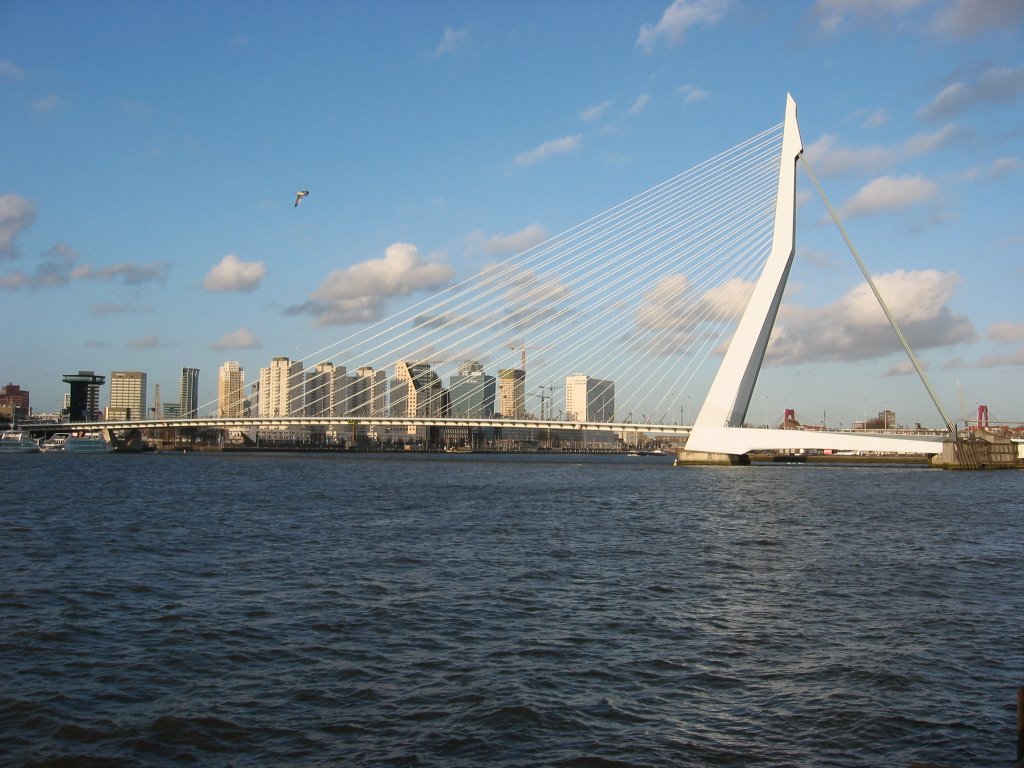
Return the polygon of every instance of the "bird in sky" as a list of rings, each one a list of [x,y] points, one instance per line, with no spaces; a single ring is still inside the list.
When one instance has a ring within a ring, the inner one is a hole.
[[[309,190],[301,190],[296,193],[296,197],[295,199],[294,206],[298,206],[304,197],[309,195]]]

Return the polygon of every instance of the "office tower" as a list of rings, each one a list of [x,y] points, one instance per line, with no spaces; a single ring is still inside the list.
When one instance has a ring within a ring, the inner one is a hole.
[[[496,386],[495,378],[484,373],[482,364],[474,361],[465,363],[459,367],[458,374],[449,378],[449,415],[455,418],[489,418],[494,415]]]
[[[79,371],[78,374],[72,374],[64,375],[62,380],[70,385],[70,395],[67,413],[70,421],[98,421],[100,416],[99,397],[99,388],[105,381],[105,377],[96,374],[92,371]]]
[[[260,368],[258,416],[263,417],[280,417],[301,415],[304,405],[304,390],[303,365],[301,361],[292,361],[287,357],[273,357],[269,367]]]
[[[498,408],[501,415],[506,418],[525,418],[525,397],[526,389],[525,384],[526,374],[524,369],[502,369],[498,370],[499,400]]]
[[[614,419],[614,381],[598,380],[582,374],[574,374],[566,377],[565,382],[566,404],[566,418],[571,421],[590,422],[608,422]]]
[[[110,379],[110,399],[107,414],[107,420],[138,420],[145,419],[147,415],[147,373],[137,371],[112,371]]]
[[[179,385],[179,401],[180,413],[182,418],[196,418],[198,414],[198,385],[199,369],[183,367]]]
[[[244,370],[237,361],[226,361],[221,366],[218,373],[218,418],[239,418],[244,416],[245,392],[245,375]]]

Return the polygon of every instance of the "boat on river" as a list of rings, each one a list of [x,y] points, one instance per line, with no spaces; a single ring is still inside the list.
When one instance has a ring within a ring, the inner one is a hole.
[[[0,434],[0,453],[16,453],[39,452],[40,448],[39,442],[25,433],[9,431]]]
[[[40,450],[47,452],[85,453],[112,452],[112,446],[105,440],[100,432],[89,432],[85,433],[56,433],[46,440],[40,446]]]

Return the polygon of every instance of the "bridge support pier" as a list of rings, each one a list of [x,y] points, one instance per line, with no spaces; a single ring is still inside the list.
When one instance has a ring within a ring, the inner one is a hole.
[[[749,466],[751,462],[748,454],[735,454],[701,451],[694,451],[678,448],[674,466],[684,466],[688,465],[699,466]]]

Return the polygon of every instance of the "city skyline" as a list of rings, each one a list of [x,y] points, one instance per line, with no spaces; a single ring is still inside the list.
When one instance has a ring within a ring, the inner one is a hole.
[[[316,365],[322,350],[357,326],[383,317],[624,200],[779,121],[787,90],[799,101],[805,152],[883,291],[913,327],[912,342],[949,411],[969,416],[984,402],[998,421],[1024,421],[1024,322],[1017,298],[1024,287],[1024,233],[1015,210],[1024,169],[1024,12],[1019,4],[924,0],[900,4],[808,2],[785,6],[706,0],[662,0],[599,7],[486,5],[402,6],[399,13],[349,6],[288,13],[256,5],[241,18],[229,9],[87,8],[67,4],[58,15],[27,4],[8,8],[0,35],[0,137],[8,149],[0,160],[0,293],[11,316],[33,319],[6,343],[0,377],[31,392],[34,411],[58,411],[66,389],[60,378],[71,371],[148,371],[149,382],[174,393],[185,365],[201,370],[197,403],[217,402],[217,369],[227,358],[254,372],[274,353]],[[890,408],[909,422],[937,423],[926,396],[884,329],[864,321],[866,290],[805,178],[799,177],[797,257],[771,350],[753,399],[751,422],[789,407],[841,424]],[[492,373],[518,363],[512,353],[481,361]],[[304,51],[301,68],[281,51]],[[593,370],[598,379],[616,380],[616,371]],[[700,404],[684,404],[691,420]]]

